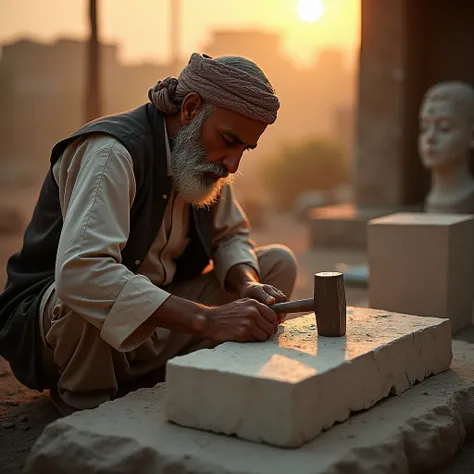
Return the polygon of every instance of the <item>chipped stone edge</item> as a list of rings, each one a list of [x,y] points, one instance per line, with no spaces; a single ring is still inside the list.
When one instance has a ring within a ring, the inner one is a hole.
[[[474,417],[469,420],[461,407],[474,406],[474,382],[471,388],[463,388],[450,395],[448,399],[425,411],[422,415],[413,417],[406,421],[405,425],[397,427],[397,432],[376,446],[364,446],[356,447],[327,470],[324,474],[345,474],[349,472],[356,474],[365,474],[369,472],[393,472],[397,474],[408,474],[414,472],[429,472],[443,468],[462,447],[466,439],[470,439],[474,434]],[[435,449],[436,455],[432,455]]]

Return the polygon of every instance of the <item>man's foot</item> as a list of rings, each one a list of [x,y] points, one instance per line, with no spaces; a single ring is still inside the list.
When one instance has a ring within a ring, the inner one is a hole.
[[[62,417],[67,416],[79,410],[68,405],[62,400],[58,393],[57,388],[51,388],[50,391],[50,400],[52,404],[56,409]]]

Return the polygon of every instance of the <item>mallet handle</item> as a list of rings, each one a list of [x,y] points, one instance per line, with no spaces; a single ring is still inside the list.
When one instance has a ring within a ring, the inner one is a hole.
[[[314,312],[315,305],[313,297],[308,299],[305,299],[293,301],[277,303],[268,306],[277,314],[293,313],[304,312],[308,312],[306,311]]]

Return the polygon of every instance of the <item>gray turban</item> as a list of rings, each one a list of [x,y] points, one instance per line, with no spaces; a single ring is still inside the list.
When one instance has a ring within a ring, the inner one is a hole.
[[[274,123],[277,117],[277,112],[280,106],[279,100],[271,86],[261,78],[241,70],[241,69],[218,62],[208,56],[204,56],[197,53],[193,53],[187,66],[183,69],[178,78],[169,77],[159,82],[149,90],[148,96],[151,102],[163,113],[171,114],[179,112],[180,104],[176,97],[183,97],[187,94],[193,92],[198,93],[203,100],[220,107],[233,111],[249,118],[269,124]]]

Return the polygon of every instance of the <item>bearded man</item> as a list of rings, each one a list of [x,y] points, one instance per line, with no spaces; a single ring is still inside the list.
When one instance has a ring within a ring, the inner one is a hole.
[[[289,249],[280,245],[255,248],[249,237],[249,223],[232,194],[229,178],[237,171],[244,151],[255,148],[265,128],[276,120],[280,103],[268,79],[257,65],[244,57],[232,56],[213,58],[195,53],[177,79],[168,77],[149,90],[150,102],[131,111],[97,119],[53,146],[51,164],[31,221],[25,233],[23,248],[8,261],[8,283],[0,299],[0,354],[9,361],[15,377],[26,386],[39,390],[49,388],[53,402],[63,414],[97,406],[135,387],[152,385],[163,379],[166,361],[175,356],[228,341],[264,341],[276,332],[280,319],[267,305],[289,298],[296,278],[295,258]]]

